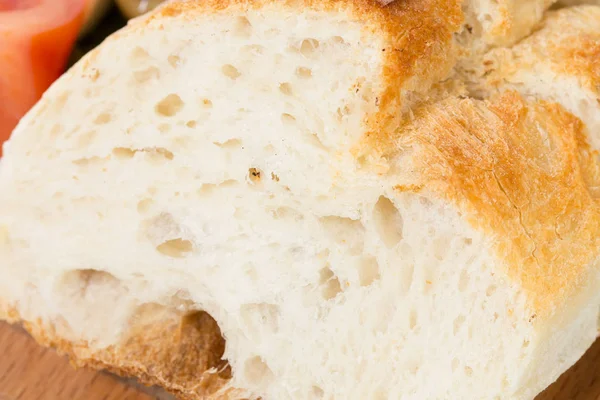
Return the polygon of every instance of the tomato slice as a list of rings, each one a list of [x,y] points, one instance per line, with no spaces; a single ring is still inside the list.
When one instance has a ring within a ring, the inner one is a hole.
[[[30,109],[54,80],[62,73],[83,21],[84,0],[0,0],[0,143],[7,139],[20,118]]]

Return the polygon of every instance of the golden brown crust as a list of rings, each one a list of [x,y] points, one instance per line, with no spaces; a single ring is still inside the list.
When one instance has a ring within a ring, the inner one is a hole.
[[[539,30],[512,49],[505,49],[492,52],[488,57],[486,74],[488,84],[494,86],[501,86],[506,80],[510,81],[514,75],[546,67],[558,76],[569,76],[577,78],[582,87],[594,93],[600,93],[600,36],[600,8],[595,6],[582,6],[550,12],[548,16]]]
[[[504,260],[511,280],[523,288],[537,317],[547,317],[567,301],[583,284],[600,255],[600,207],[590,194],[586,180],[597,179],[598,159],[590,155],[582,122],[556,104],[541,102],[527,104],[517,93],[509,92],[489,102],[451,99],[420,108],[413,123],[400,130],[395,138],[402,148],[412,147],[415,151],[415,170],[421,172],[416,182],[456,204],[473,225],[485,231],[487,237],[493,238],[498,255]]]
[[[236,399],[245,397],[243,392],[228,386],[232,371],[226,361],[222,360],[225,342],[217,324],[207,313],[199,312],[183,316],[157,305],[148,305],[142,308],[133,319],[129,330],[119,344],[98,350],[86,342],[74,342],[60,336],[51,324],[39,319],[35,321],[22,321],[16,308],[4,305],[4,310],[0,309],[0,317],[10,322],[21,322],[27,331],[42,345],[55,348],[59,353],[67,355],[74,366],[108,370],[122,376],[133,376],[146,385],[159,385],[183,400],[213,399],[218,400]]]

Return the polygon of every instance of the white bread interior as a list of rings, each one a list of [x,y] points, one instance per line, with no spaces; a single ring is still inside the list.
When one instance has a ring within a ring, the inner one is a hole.
[[[596,338],[599,304],[600,210],[594,196],[599,159],[587,156],[600,148],[597,103],[584,110],[581,102],[597,96],[576,74],[561,76],[528,52],[532,70],[520,63],[504,88],[485,80],[478,92],[489,99],[462,98],[461,83],[447,81],[459,56],[461,19],[443,9],[448,0],[407,0],[382,17],[373,2],[334,1],[331,6],[308,1],[229,3],[221,8],[192,2],[174,3],[136,21],[92,52],[58,81],[17,127],[0,162],[0,316],[44,327],[58,339],[85,347],[86,358],[121,344],[141,318],[156,309],[182,315],[202,309],[215,319],[226,342],[224,354],[233,375],[218,388],[171,388],[187,398],[344,399],[531,399],[578,359]],[[485,40],[489,46],[507,45],[528,34],[551,1],[512,2],[511,10],[535,10],[519,29]],[[552,21],[569,12],[583,20],[572,28],[597,32],[598,8],[553,11],[542,30],[507,51],[518,52],[538,36],[552,38]],[[502,26],[498,2],[457,3],[448,10],[473,10],[478,19]],[[167,387],[171,379],[163,371],[151,372]],[[426,18],[426,28],[408,25],[418,17]],[[557,101],[584,123],[557,106],[536,99]],[[442,21],[433,34],[428,30],[433,21]]]

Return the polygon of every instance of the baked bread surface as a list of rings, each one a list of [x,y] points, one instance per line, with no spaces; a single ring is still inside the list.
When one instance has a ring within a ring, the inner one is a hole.
[[[600,241],[600,102],[600,6],[558,6],[547,0],[399,0],[386,5],[370,0],[173,1],[117,32],[60,78],[16,128],[0,165],[0,318],[23,324],[39,342],[69,355],[75,364],[103,368],[161,386],[184,399],[392,399],[532,399],[579,358],[596,338],[599,305]]]

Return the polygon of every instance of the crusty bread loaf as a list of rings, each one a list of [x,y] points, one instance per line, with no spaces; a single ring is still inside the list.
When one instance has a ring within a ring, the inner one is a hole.
[[[238,0],[172,1],[114,35],[65,74],[18,125],[0,163],[0,318],[23,323],[38,341],[70,355],[76,364],[108,369],[159,384],[184,399],[531,399],[578,359],[596,338],[600,303],[600,147],[597,97],[600,14],[595,6],[546,12],[553,1],[403,0],[384,5],[368,0]]]

